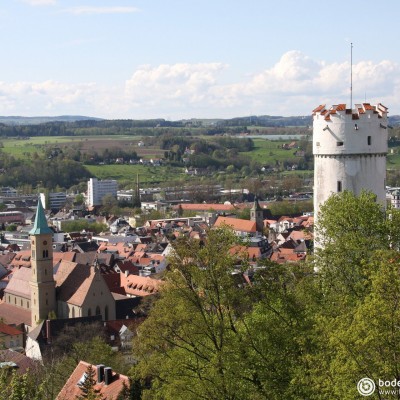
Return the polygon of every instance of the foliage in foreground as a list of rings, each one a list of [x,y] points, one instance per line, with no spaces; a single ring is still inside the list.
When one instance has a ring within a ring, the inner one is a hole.
[[[370,193],[363,193],[358,197],[345,192],[328,200],[319,217],[319,233],[324,246],[319,248],[315,258],[307,265],[276,265],[269,263],[255,275],[254,285],[244,285],[237,271],[237,259],[228,251],[236,238],[226,230],[211,231],[205,247],[188,238],[176,243],[170,271],[160,297],[145,324],[141,326],[134,346],[139,362],[132,372],[134,376],[149,384],[143,394],[144,399],[338,399],[358,399],[357,382],[365,376],[375,381],[399,379],[400,360],[397,343],[400,339],[400,313],[398,309],[400,298],[400,257],[398,251],[399,213],[389,209],[389,219]],[[372,398],[383,398],[377,389]],[[247,268],[247,264],[241,264],[242,271]],[[319,272],[313,273],[316,265]]]

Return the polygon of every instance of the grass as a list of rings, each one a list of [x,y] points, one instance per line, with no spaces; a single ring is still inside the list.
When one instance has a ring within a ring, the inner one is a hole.
[[[87,165],[86,168],[95,176],[100,179],[114,179],[120,181],[126,181],[127,185],[133,187],[136,182],[137,174],[139,174],[139,182],[153,185],[158,185],[167,182],[182,180],[186,180],[187,176],[183,173],[183,168],[174,168],[162,166],[157,167],[138,165]],[[132,184],[128,185],[130,181]]]
[[[299,159],[298,157],[294,156],[295,149],[288,150],[282,149],[282,144],[288,141],[272,141],[264,139],[253,139],[255,146],[253,151],[240,153],[249,157],[254,161],[258,162],[261,164],[275,164],[276,161],[281,162],[286,160],[290,160],[295,161]]]

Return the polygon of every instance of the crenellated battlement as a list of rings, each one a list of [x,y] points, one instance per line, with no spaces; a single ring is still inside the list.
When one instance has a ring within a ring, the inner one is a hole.
[[[374,114],[377,118],[387,118],[388,108],[379,103],[376,105],[372,105],[369,103],[363,103],[359,104],[355,104],[355,109],[350,109],[346,108],[346,104],[332,105],[328,110],[325,105],[321,105],[313,110],[313,116],[323,116],[323,119],[328,122],[333,120],[331,118],[339,117],[345,119],[357,120],[361,119],[366,118],[370,119]]]

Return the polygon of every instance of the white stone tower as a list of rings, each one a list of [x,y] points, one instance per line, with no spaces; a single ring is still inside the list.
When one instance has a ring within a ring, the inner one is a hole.
[[[314,212],[317,219],[320,207],[328,198],[331,194],[347,190],[351,191],[357,195],[364,189],[375,193],[378,201],[385,207],[386,198],[385,191],[387,143],[388,139],[387,129],[388,125],[387,117],[388,109],[381,104],[373,106],[368,103],[356,104],[354,109],[346,109],[346,104],[333,105],[329,110],[322,104],[313,111],[313,143],[314,165]]]
[[[29,232],[31,243],[31,268],[32,270],[30,282],[31,296],[31,311],[32,327],[36,326],[41,320],[46,320],[50,311],[56,312],[56,298],[55,283],[53,273],[53,246],[52,239],[53,231],[48,227],[41,200],[39,199],[37,207],[35,222],[33,229]]]

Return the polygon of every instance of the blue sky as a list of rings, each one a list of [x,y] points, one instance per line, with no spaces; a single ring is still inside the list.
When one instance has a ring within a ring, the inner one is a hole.
[[[381,2],[366,0],[359,2],[338,0],[333,2],[286,0],[167,0],[1,0],[0,5],[0,115],[42,116],[67,115],[83,115],[107,118],[224,118],[249,115],[307,115],[319,104],[350,103],[350,43],[353,42],[353,102],[382,102],[392,115],[400,113],[400,2],[396,0]]]

